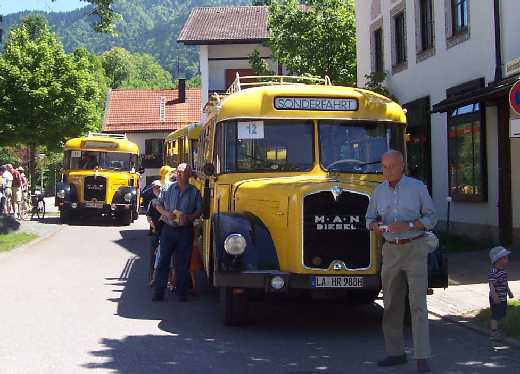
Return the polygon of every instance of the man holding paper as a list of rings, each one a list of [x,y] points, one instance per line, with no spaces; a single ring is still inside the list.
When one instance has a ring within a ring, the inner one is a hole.
[[[188,182],[191,175],[191,169],[189,165],[183,163],[177,166],[176,175],[176,181],[165,186],[160,196],[156,208],[162,216],[161,218],[165,223],[162,229],[160,241],[160,257],[155,280],[152,301],[160,301],[164,299],[164,293],[166,288],[171,256],[174,255],[174,267],[176,275],[176,291],[179,301],[187,301],[187,279],[190,259],[192,251],[193,235],[193,221],[199,217],[202,211],[202,201],[199,191]]]

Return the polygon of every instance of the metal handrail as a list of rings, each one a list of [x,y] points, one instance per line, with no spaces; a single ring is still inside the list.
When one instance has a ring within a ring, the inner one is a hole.
[[[239,73],[236,73],[236,78],[227,90],[225,94],[232,94],[239,91],[243,88],[278,85],[300,85],[313,84],[332,85],[329,77],[327,76],[324,78],[309,76],[290,76],[278,75],[256,76],[246,76],[240,77]],[[249,82],[245,82],[242,80],[249,80]]]

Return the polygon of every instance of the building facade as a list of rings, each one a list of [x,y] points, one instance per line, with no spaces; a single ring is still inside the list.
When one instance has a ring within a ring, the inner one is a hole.
[[[159,179],[160,169],[163,164],[163,150],[164,140],[169,133],[199,120],[201,104],[200,99],[200,89],[186,89],[182,80],[178,90],[142,89],[115,89],[111,90],[107,99],[103,124],[103,133],[125,133],[129,140],[137,144],[142,158],[141,164],[145,170],[142,176],[141,185],[148,185],[155,179]]]
[[[511,125],[519,118],[510,108],[508,101],[509,88],[519,78],[514,66],[515,58],[520,57],[520,36],[517,31],[515,16],[520,14],[520,2],[515,0],[356,0],[358,83],[362,87],[366,82],[366,76],[373,73],[386,73],[385,85],[408,111],[407,146],[409,173],[423,180],[429,187],[440,217],[446,228],[478,238],[489,238],[508,244],[520,244],[520,170],[515,170],[513,161],[520,155],[520,139],[510,137]]]
[[[271,50],[262,44],[270,38],[267,26],[268,6],[231,6],[227,7],[202,7],[193,9],[178,38],[178,42],[188,45],[197,45],[199,49],[201,84],[201,104],[205,105],[211,92],[224,92],[234,80],[238,72],[241,76],[256,75],[249,62],[249,55],[256,49],[272,71],[279,72],[280,67],[273,59]]]

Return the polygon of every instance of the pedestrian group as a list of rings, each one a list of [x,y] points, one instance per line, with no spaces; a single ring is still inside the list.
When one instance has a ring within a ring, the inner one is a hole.
[[[21,206],[27,194],[28,188],[28,182],[25,176],[23,167],[14,168],[12,164],[8,164],[0,166],[0,215],[12,216],[17,219],[21,219]]]

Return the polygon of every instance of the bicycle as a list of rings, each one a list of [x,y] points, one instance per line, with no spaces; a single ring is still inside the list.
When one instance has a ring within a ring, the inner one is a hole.
[[[43,220],[45,216],[45,206],[44,195],[39,191],[35,191],[35,193],[31,195],[31,202],[30,202],[32,206],[30,219],[32,220],[35,214],[37,216],[38,220]]]

